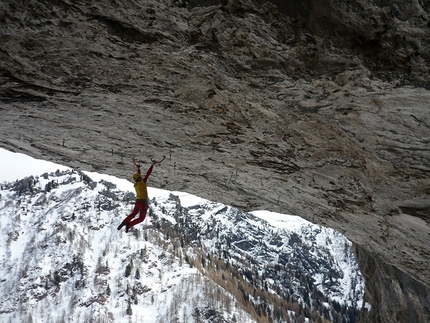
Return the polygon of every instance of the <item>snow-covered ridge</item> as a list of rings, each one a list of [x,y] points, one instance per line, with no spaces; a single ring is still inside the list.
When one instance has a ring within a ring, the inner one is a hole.
[[[258,294],[279,295],[292,304],[296,301],[304,309],[319,311],[324,319],[331,319],[345,310],[334,308],[342,305],[355,315],[362,298],[363,283],[350,250],[350,243],[339,233],[312,224],[297,217],[263,212],[245,213],[230,207],[202,199],[186,193],[149,189],[151,204],[147,220],[128,234],[115,228],[131,210],[134,199],[131,182],[99,174],[63,169],[50,174],[29,177],[3,185],[0,196],[0,317],[2,322],[141,322],[213,322],[215,316],[221,322],[256,322],[255,312],[263,311],[262,315],[275,316],[275,306]],[[242,294],[237,295],[217,278],[237,275],[234,282]],[[305,316],[289,309],[292,319]],[[255,307],[251,310],[242,304],[244,298]],[[319,309],[318,302],[322,302],[326,313]]]
[[[203,292],[190,291],[191,286],[204,284],[205,279],[196,269],[181,261],[168,247],[162,235],[151,229],[152,223],[150,218],[145,222],[146,231],[135,230],[129,234],[117,231],[116,226],[130,210],[133,197],[129,193],[117,190],[114,184],[107,182],[93,183],[87,175],[69,171],[62,171],[54,174],[28,178],[11,184],[1,192],[0,209],[0,257],[2,261],[0,267],[0,316],[4,322],[122,322],[136,321],[155,322],[167,321],[174,315],[191,318],[195,309],[207,306]],[[249,315],[240,311],[231,311],[226,317],[239,317],[251,322]],[[175,311],[170,308],[174,302]]]

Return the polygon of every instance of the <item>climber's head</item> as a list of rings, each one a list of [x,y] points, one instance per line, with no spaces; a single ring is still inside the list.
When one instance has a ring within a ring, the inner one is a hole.
[[[137,174],[132,175],[134,176],[132,177],[134,182],[136,182],[141,178],[141,174],[135,173]]]

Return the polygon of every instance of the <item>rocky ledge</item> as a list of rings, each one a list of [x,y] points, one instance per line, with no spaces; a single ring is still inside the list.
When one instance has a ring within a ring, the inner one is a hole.
[[[361,322],[430,322],[430,175],[429,53],[430,49],[430,5],[419,0],[371,1],[357,0],[297,1],[195,0],[129,1],[13,0],[0,3],[0,74],[1,147],[77,168],[129,178],[133,172],[132,156],[148,162],[150,157],[166,156],[166,162],[154,171],[150,185],[173,190],[185,191],[246,210],[264,209],[294,214],[341,231],[355,244],[357,257],[366,280],[366,300],[371,306],[370,312],[363,308]]]

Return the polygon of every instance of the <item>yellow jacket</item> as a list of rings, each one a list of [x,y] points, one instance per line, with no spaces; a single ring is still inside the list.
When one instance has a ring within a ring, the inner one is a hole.
[[[140,181],[136,183],[135,182],[134,186],[136,193],[136,200],[140,200],[144,199],[146,200],[148,199],[147,184],[147,183],[143,181]]]
[[[147,185],[147,183],[146,183],[149,177],[152,172],[153,168],[154,165],[151,165],[143,179],[135,183],[134,186],[136,193],[136,200],[147,200],[148,198]],[[138,174],[140,174],[140,166],[138,169]]]

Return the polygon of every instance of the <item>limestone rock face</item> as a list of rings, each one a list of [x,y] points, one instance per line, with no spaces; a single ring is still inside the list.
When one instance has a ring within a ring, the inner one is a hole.
[[[129,178],[134,170],[131,158],[135,156],[144,161],[166,155],[166,161],[153,172],[150,185],[166,189],[185,191],[247,210],[263,209],[294,214],[341,231],[355,243],[361,269],[366,279],[366,301],[372,306],[369,312],[363,309],[362,322],[430,322],[430,161],[430,75],[430,4],[419,0],[370,1],[358,0],[259,1],[237,0],[165,0],[131,1],[11,0],[0,2],[0,147],[71,166]]]

